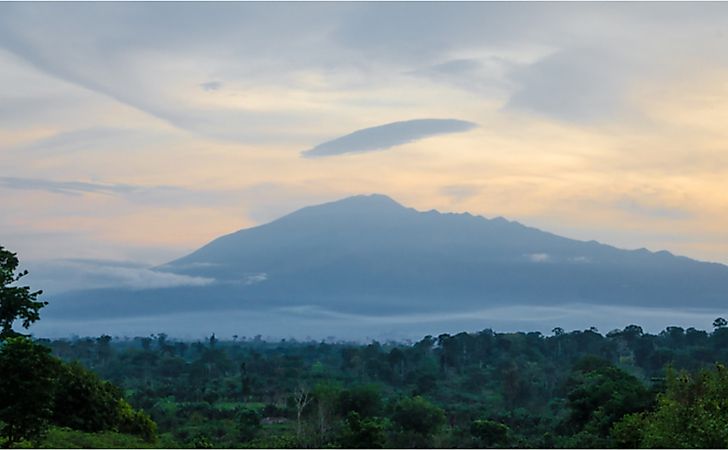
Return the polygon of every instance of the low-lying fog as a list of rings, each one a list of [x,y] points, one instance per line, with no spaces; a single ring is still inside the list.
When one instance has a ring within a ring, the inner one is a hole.
[[[575,304],[550,307],[524,306],[499,307],[467,312],[376,316],[339,313],[314,307],[281,308],[268,311],[237,311],[175,314],[106,320],[86,321],[43,319],[29,330],[37,337],[57,338],[74,336],[96,336],[107,334],[117,337],[145,336],[162,332],[179,339],[199,339],[214,333],[220,338],[228,339],[235,335],[249,337],[259,335],[268,340],[291,339],[304,340],[308,339],[319,340],[325,339],[366,341],[371,340],[418,340],[427,335],[438,335],[444,333],[474,332],[489,328],[499,332],[518,331],[539,331],[549,336],[553,328],[560,327],[567,331],[597,328],[601,334],[632,324],[640,325],[645,332],[658,333],[668,326],[692,327],[710,331],[715,317],[728,316],[728,310],[635,308]]]

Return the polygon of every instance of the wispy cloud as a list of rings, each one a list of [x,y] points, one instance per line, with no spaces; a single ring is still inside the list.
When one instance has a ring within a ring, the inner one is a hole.
[[[637,215],[650,218],[664,220],[664,219],[681,220],[692,218],[693,214],[681,208],[673,208],[663,205],[645,203],[645,202],[629,196],[625,196],[616,202],[616,206],[620,209],[633,215]]]
[[[338,138],[320,144],[308,150],[302,152],[303,157],[317,157],[330,156],[351,153],[360,153],[386,149],[418,140],[437,135],[469,131],[478,125],[471,122],[455,119],[417,119],[407,121],[395,122],[378,126],[362,129]]]
[[[21,190],[37,190],[60,194],[71,195],[81,195],[85,193],[97,193],[111,195],[121,195],[138,193],[142,193],[146,191],[157,190],[176,191],[182,189],[173,187],[165,186],[146,187],[124,184],[110,184],[75,181],[64,181],[37,179],[30,178],[0,177],[0,188],[5,188]]]
[[[452,185],[444,186],[440,189],[440,193],[450,198],[454,201],[459,202],[473,197],[479,194],[481,190],[478,186],[462,184],[458,184],[456,185]]]
[[[213,283],[215,279],[203,277],[183,275],[170,273],[160,272],[145,268],[138,268],[118,266],[110,266],[90,265],[85,267],[85,271],[88,276],[93,276],[102,281],[107,281],[109,286],[117,286],[135,289],[163,288],[181,286],[203,286]]]
[[[129,261],[120,261],[96,259],[75,259],[51,260],[34,264],[28,281],[35,285],[42,286],[50,295],[66,291],[79,289],[110,288],[144,289],[165,288],[181,286],[202,286],[212,284],[215,280],[211,278],[178,274],[153,270],[143,264]]]
[[[161,134],[141,130],[105,127],[92,127],[59,132],[51,135],[28,143],[13,147],[10,149],[27,152],[32,152],[32,156],[41,156],[48,153],[67,153],[79,150],[115,148],[120,146],[129,147],[136,147],[143,146],[155,141]]]

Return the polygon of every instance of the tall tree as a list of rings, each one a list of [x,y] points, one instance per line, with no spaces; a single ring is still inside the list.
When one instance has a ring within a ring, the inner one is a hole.
[[[60,367],[60,362],[50,354],[50,349],[34,343],[30,339],[23,337],[11,337],[3,342],[0,351],[0,441],[4,440],[3,446],[10,447],[22,440],[29,440],[41,437],[47,428],[53,416],[56,385],[54,378]]]
[[[10,252],[0,245],[0,341],[20,334],[11,328],[16,321],[20,320],[23,327],[27,329],[31,324],[39,319],[39,310],[48,303],[37,299],[42,293],[41,289],[32,293],[29,286],[10,286],[27,275],[28,271],[17,271],[19,261],[15,253]]]
[[[444,426],[446,422],[446,418],[444,410],[420,396],[413,397],[405,397],[401,399],[394,405],[392,413],[392,420],[396,426],[400,431],[398,442],[395,442],[395,447],[401,446],[410,448],[433,447],[432,436],[438,433],[440,428]]]
[[[576,363],[573,371],[566,385],[567,393],[567,405],[569,414],[564,425],[574,433],[573,440],[569,445],[585,448],[592,447],[608,447],[612,444],[608,440],[611,426],[627,414],[644,411],[651,407],[653,399],[646,387],[635,377],[614,366],[610,362],[594,357],[585,357]]]

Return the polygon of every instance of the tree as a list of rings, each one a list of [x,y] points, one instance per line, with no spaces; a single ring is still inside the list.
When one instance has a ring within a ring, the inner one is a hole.
[[[438,432],[441,427],[446,423],[446,417],[444,411],[421,396],[401,398],[394,406],[392,417],[393,422],[401,431],[405,442],[401,443],[407,446],[415,448],[424,447],[432,447],[430,441],[430,437]]]
[[[683,373],[676,375],[673,371],[668,371],[666,392],[658,397],[658,405],[654,412],[646,415],[643,420],[641,445],[650,448],[724,448],[728,447],[728,372],[725,366],[718,364],[714,370],[703,370],[693,375]]]
[[[258,433],[261,427],[261,418],[259,413],[253,410],[245,408],[239,411],[238,416],[238,431],[240,442],[246,443],[254,439]]]
[[[345,425],[341,433],[340,440],[341,445],[345,448],[367,448],[371,449],[384,448],[386,440],[385,427],[384,420],[377,418],[362,418],[356,411],[350,411],[345,420]]]
[[[27,270],[16,273],[19,261],[15,253],[7,251],[4,247],[0,246],[0,340],[21,335],[12,329],[14,322],[20,319],[23,327],[27,329],[31,324],[40,319],[39,310],[48,303],[37,299],[42,293],[41,289],[32,293],[29,287],[9,286],[28,274]]]
[[[367,418],[379,415],[382,409],[382,403],[380,391],[378,386],[373,384],[359,385],[342,391],[339,396],[339,406],[340,412],[344,417],[350,412],[356,412],[362,418]]]
[[[115,428],[119,420],[119,403],[123,398],[120,389],[108,382],[103,381],[94,373],[86,369],[77,362],[73,362],[69,364],[64,364],[58,374],[58,382],[60,387],[56,394],[53,423],[77,430],[91,432],[97,432]]]
[[[134,435],[142,439],[148,443],[155,443],[157,440],[157,425],[148,414],[141,410],[136,410],[123,398],[119,398],[116,403],[117,415],[117,422],[112,429],[117,430],[122,433]]]
[[[614,424],[611,431],[611,438],[617,448],[640,448],[643,438],[645,422],[645,413],[633,413],[625,416],[619,421]]]
[[[27,270],[15,276],[18,260],[16,255],[0,248],[0,354],[0,444],[10,447],[23,440],[36,441],[42,437],[50,424],[64,426],[83,431],[117,431],[136,434],[150,442],[156,441],[156,424],[143,412],[134,410],[126,401],[120,389],[83,367],[79,363],[65,364],[59,359],[51,355],[51,350],[14,331],[11,326],[18,318],[26,329],[39,318],[38,310],[47,304],[36,299],[41,291],[31,293],[29,287],[8,287],[27,274]],[[109,357],[111,337],[103,335],[98,341],[100,351],[98,356]]]
[[[480,419],[472,422],[470,431],[473,437],[478,440],[478,448],[483,448],[502,447],[507,445],[508,441],[509,428],[504,424],[490,420],[484,419]]]
[[[644,334],[643,330],[640,326],[632,324],[625,327],[621,335],[627,342],[632,342],[636,340]]]
[[[96,339],[97,347],[97,355],[100,360],[106,363],[112,352],[110,344],[112,339],[111,336],[105,334],[100,336],[100,337]]]
[[[565,425],[574,433],[575,440],[572,444],[578,447],[609,446],[607,441],[613,424],[628,414],[644,411],[651,406],[652,400],[648,390],[638,379],[605,361],[594,357],[586,357],[578,362],[567,384],[567,405],[570,412]]]
[[[296,428],[297,437],[300,441],[302,434],[301,420],[303,412],[308,405],[312,400],[309,389],[304,385],[300,384],[293,394],[293,398],[296,410],[297,427]]]
[[[713,322],[713,327],[717,329],[723,328],[727,326],[728,325],[728,321],[727,320],[721,317],[717,317]]]
[[[445,424],[445,415],[443,410],[420,396],[406,397],[400,400],[395,406],[393,416],[393,421],[403,429],[425,435],[437,432],[440,427]]]
[[[241,362],[239,368],[240,372],[240,376],[241,392],[242,401],[247,402],[252,393],[252,379],[248,372],[247,367],[245,362]]]
[[[11,337],[4,341],[0,350],[0,425],[0,435],[5,441],[3,445],[9,447],[22,440],[29,440],[41,437],[46,430],[53,416],[55,388],[54,377],[59,368],[60,362],[50,354],[50,349],[34,343],[26,337]]]
[[[328,382],[326,383],[320,383],[315,386],[313,392],[313,398],[315,401],[315,406],[317,422],[317,428],[319,443],[319,447],[326,440],[333,421],[341,390],[337,385]]]
[[[69,364],[61,364],[56,373],[54,407],[52,422],[56,425],[87,432],[117,431],[138,436],[148,442],[156,441],[156,424],[142,411],[134,410],[125,399],[121,389],[109,382],[101,379],[94,373],[82,366],[77,361]]]

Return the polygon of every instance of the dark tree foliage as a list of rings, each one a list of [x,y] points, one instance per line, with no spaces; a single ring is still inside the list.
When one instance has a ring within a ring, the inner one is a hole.
[[[362,418],[358,412],[350,411],[347,415],[345,421],[345,426],[342,431],[339,441],[344,448],[371,449],[385,448],[386,443],[386,425],[382,419],[378,418]]]
[[[713,325],[714,328],[723,328],[727,326],[728,324],[728,320],[727,322],[725,318],[719,317],[714,320]]]
[[[476,440],[477,448],[490,448],[507,446],[508,442],[509,428],[505,425],[492,420],[484,419],[479,419],[472,422],[470,430],[471,433]]]
[[[26,337],[15,337],[6,339],[0,346],[0,439],[4,439],[4,446],[9,447],[22,440],[36,440],[43,436],[53,416],[54,408],[54,397],[57,386],[54,382],[56,374],[60,367],[60,362],[51,355],[50,349],[34,343]]]
[[[357,385],[342,391],[339,397],[339,406],[341,414],[345,415],[349,412],[356,412],[358,416],[365,418],[379,416],[382,412],[383,407],[381,398],[380,389],[376,384],[367,384],[365,385]]]
[[[652,399],[648,390],[637,378],[612,365],[607,361],[592,357],[587,357],[576,363],[572,377],[568,380],[567,405],[570,412],[565,422],[568,430],[575,435],[574,442],[576,447],[610,446],[609,434],[613,424],[628,414],[646,410],[652,406]]]
[[[78,430],[92,432],[112,429],[117,425],[119,418],[119,409],[114,407],[123,399],[120,389],[110,383],[100,380],[97,375],[86,369],[77,362],[73,362],[63,366],[59,373],[57,381],[64,387],[56,394],[53,420],[56,424]]]
[[[39,310],[47,303],[36,300],[41,291],[31,292],[30,287],[10,287],[28,272],[15,273],[18,265],[17,256],[0,247],[0,444],[5,447],[11,447],[24,441],[39,444],[50,427],[64,427],[69,430],[96,432],[110,431],[134,434],[152,443],[156,438],[156,426],[149,416],[133,409],[125,399],[121,390],[78,363],[65,363],[51,354],[51,349],[16,332],[11,328],[16,320],[21,320],[23,327],[28,328],[31,323],[39,319]],[[95,341],[95,351],[89,351],[94,345],[94,340],[84,340],[84,356],[97,358],[102,361],[108,361],[112,353],[109,336],[103,336]]]
[[[242,409],[239,414],[238,423],[239,437],[241,442],[249,442],[255,438],[260,430],[261,426],[261,416],[257,411],[246,409]]]
[[[443,410],[420,396],[402,398],[394,405],[392,417],[393,422],[403,430],[420,434],[424,436],[436,433],[440,427],[445,424],[445,415]]]
[[[398,432],[395,442],[398,446],[415,448],[428,447],[433,446],[432,437],[438,433],[441,427],[445,425],[446,417],[443,409],[420,396],[402,398],[394,404],[392,415],[392,420]]]
[[[156,426],[146,414],[135,410],[126,402],[120,389],[106,381],[102,381],[97,375],[77,363],[66,364],[52,355],[50,349],[25,337],[6,338],[0,348],[0,434],[8,447],[22,440],[37,441],[42,438],[49,426],[58,426],[87,432],[115,431],[136,435],[152,443],[156,438]]]
[[[53,423],[57,425],[88,432],[98,432],[106,430],[114,430],[139,436],[148,441],[154,441],[156,433],[156,426],[147,415],[142,412],[134,410],[125,399],[121,390],[110,382],[101,380],[96,374],[83,367],[77,361],[69,364],[64,364],[59,371],[56,381],[61,388],[56,390]]]
[[[15,253],[10,252],[0,245],[0,340],[19,335],[12,327],[15,322],[19,320],[24,328],[28,328],[31,324],[39,319],[39,310],[48,303],[37,299],[42,293],[41,289],[34,292],[27,286],[10,286],[29,273],[26,271],[17,272],[19,261]]]

